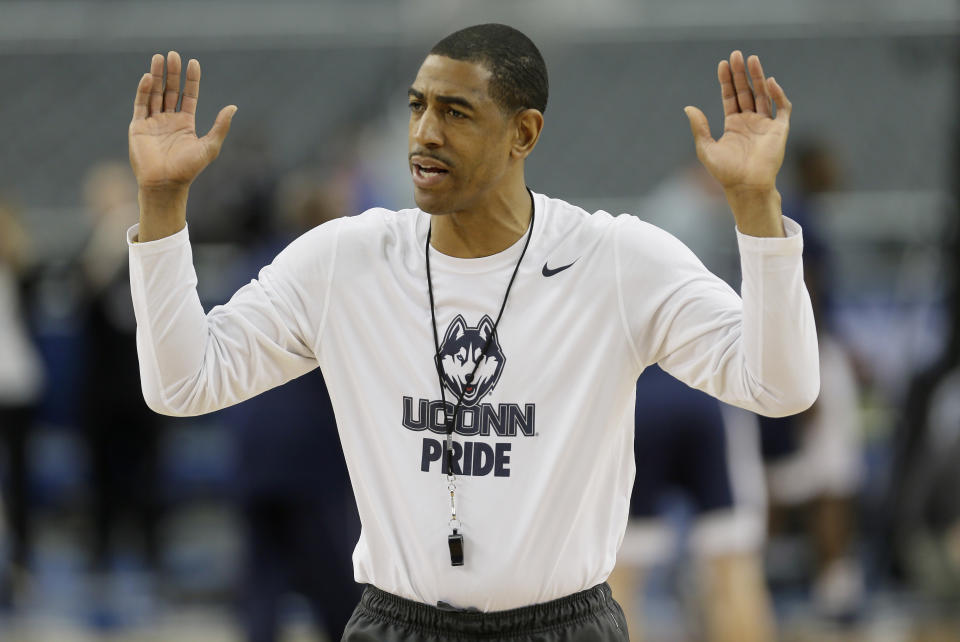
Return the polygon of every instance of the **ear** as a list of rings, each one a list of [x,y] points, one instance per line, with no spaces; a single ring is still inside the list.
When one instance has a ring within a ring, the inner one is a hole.
[[[544,125],[544,116],[539,110],[530,108],[520,111],[513,117],[514,139],[510,155],[517,160],[523,160],[533,151]]]
[[[466,331],[466,323],[462,315],[458,314],[451,323],[447,330],[447,331],[443,340],[443,344],[449,342],[458,340],[463,337]]]
[[[492,333],[494,329],[494,323],[488,315],[484,315],[479,324],[477,329],[483,341],[486,341]]]

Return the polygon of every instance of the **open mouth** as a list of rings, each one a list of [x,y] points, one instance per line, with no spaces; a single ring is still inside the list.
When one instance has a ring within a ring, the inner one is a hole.
[[[415,167],[420,173],[428,175],[437,174],[445,174],[449,171],[440,167],[425,166],[417,164],[414,164]]]
[[[411,171],[415,185],[419,187],[431,187],[443,181],[450,172],[440,161],[436,161],[428,157],[420,156],[414,156],[411,160]]]
[[[414,163],[412,166],[414,183],[419,187],[430,187],[442,182],[445,177],[449,174],[448,170],[438,167],[425,166]]]

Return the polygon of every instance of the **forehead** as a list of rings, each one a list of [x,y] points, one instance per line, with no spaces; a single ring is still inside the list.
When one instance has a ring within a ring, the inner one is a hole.
[[[482,63],[457,60],[437,55],[429,55],[420,66],[412,88],[426,95],[459,96],[478,103],[490,100],[488,89],[492,74]]]

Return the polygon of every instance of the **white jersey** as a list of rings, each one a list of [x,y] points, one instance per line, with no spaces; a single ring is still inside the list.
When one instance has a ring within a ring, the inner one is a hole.
[[[743,268],[743,300],[672,236],[630,215],[590,214],[567,203],[536,194],[533,233],[494,339],[474,378],[467,377],[490,331],[526,237],[501,253],[482,258],[458,259],[430,250],[440,354],[436,360],[424,252],[430,216],[419,210],[374,210],[324,224],[299,237],[227,303],[205,314],[198,299],[187,230],[154,242],[129,244],[143,391],[150,408],[169,415],[194,415],[232,405],[320,366],[328,386],[363,528],[353,556],[356,580],[415,601],[497,611],[548,601],[603,583],[612,569],[625,528],[634,473],[633,451],[635,382],[642,369],[655,361],[676,377],[729,403],[776,416],[808,408],[819,391],[816,332],[802,274],[800,229],[786,218],[787,239],[739,237]],[[450,500],[441,460],[444,410],[439,383],[442,376],[448,407],[463,393],[463,408],[454,451],[458,510],[464,537],[465,565],[453,568],[447,545]]]
[[[31,340],[23,318],[18,293],[18,286],[14,273],[7,265],[0,261],[0,407],[27,405],[36,401],[42,392],[44,375],[41,357]]]

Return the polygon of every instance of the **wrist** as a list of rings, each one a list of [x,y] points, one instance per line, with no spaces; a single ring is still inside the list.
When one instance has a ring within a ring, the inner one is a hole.
[[[138,200],[140,208],[139,228],[137,242],[145,242],[155,240],[177,233],[185,227],[186,207],[189,190],[189,186],[184,186],[157,188],[147,188],[140,186],[138,193]]]
[[[750,236],[765,237],[781,237],[785,236],[782,220],[781,196],[775,187],[764,188],[742,187],[731,187],[724,190],[727,201],[733,213],[738,230],[742,233]]]

